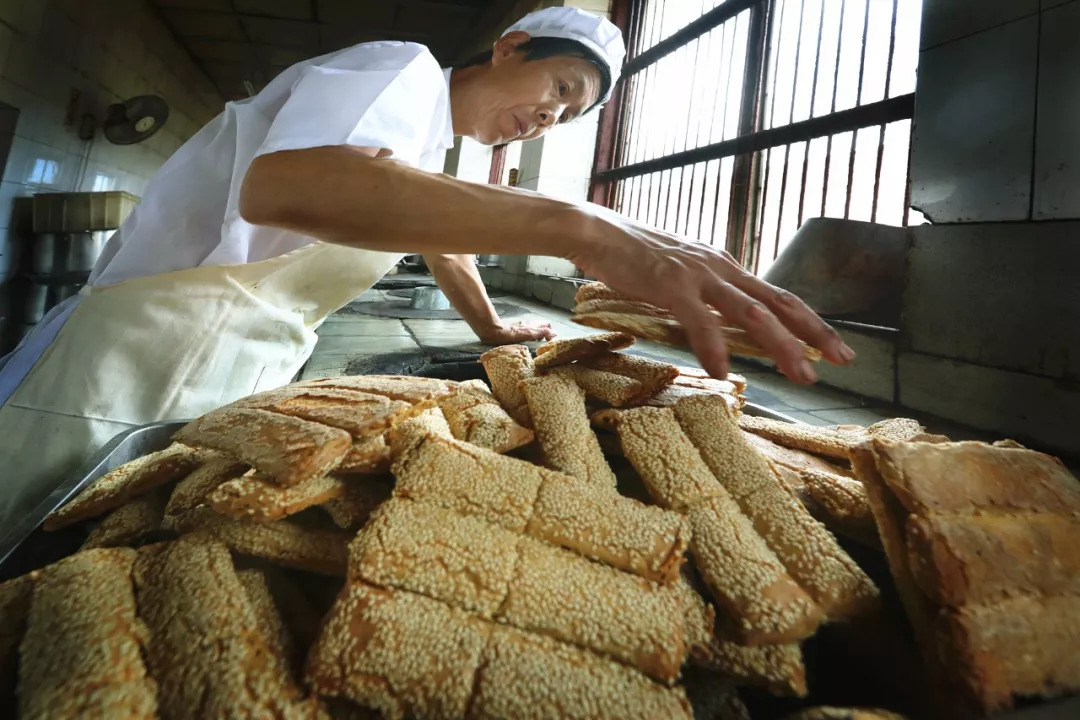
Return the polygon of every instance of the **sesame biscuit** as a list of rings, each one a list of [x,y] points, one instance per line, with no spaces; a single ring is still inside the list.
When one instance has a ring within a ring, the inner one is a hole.
[[[600,282],[591,282],[583,285],[578,289],[575,295],[575,303],[581,303],[596,300],[627,300],[628,298],[620,293],[612,289],[605,284]]]
[[[713,630],[714,609],[684,576],[675,585],[683,612],[690,652],[690,662],[694,665],[730,678],[738,684],[761,686],[778,695],[804,697],[808,692],[805,669],[799,644],[791,643],[771,645],[745,646],[717,636]]]
[[[668,684],[676,680],[687,653],[681,607],[674,589],[585,559],[574,553],[524,536],[519,543],[517,569],[496,619],[524,630],[535,632],[614,658]]]
[[[644,384],[635,379],[618,374],[595,369],[578,364],[552,368],[551,374],[564,375],[573,379],[584,391],[588,399],[602,402],[615,407],[621,407],[632,404],[646,396],[650,391]]]
[[[316,422],[345,430],[355,438],[369,437],[390,427],[402,416],[407,414],[415,407],[414,403],[390,398],[384,395],[336,387],[314,388],[287,386],[281,389],[246,398],[232,405],[236,407],[264,410]]]
[[[454,437],[472,444],[502,453],[510,451],[532,442],[534,438],[533,431],[518,424],[506,411],[485,384],[479,380],[458,383],[454,392],[441,398],[439,404]]]
[[[332,378],[318,378],[295,383],[289,387],[300,388],[327,388],[342,389],[386,396],[392,400],[415,404],[435,399],[451,390],[452,381],[414,376],[358,375]]]
[[[175,442],[164,450],[152,453],[115,468],[97,480],[46,518],[44,524],[45,530],[56,530],[120,507],[132,498],[145,493],[191,472],[200,464],[200,453],[193,448]]]
[[[382,503],[392,496],[394,485],[393,477],[383,476],[372,476],[363,478],[349,478],[345,483],[343,493],[339,496],[326,501],[320,505],[335,524],[345,530],[357,530],[367,522],[372,512]]]
[[[207,461],[177,483],[170,495],[164,511],[162,526],[172,530],[177,519],[204,503],[206,497],[223,482],[243,475],[250,467],[244,463],[229,456],[219,454]]]
[[[677,384],[671,384],[640,404],[648,407],[671,408],[684,398],[700,395],[715,395],[723,399],[730,409],[737,414],[745,407],[746,398],[740,395],[728,393],[719,393]]]
[[[211,492],[206,499],[206,504],[220,514],[237,519],[247,519],[259,522],[270,522],[299,512],[309,507],[321,504],[344,493],[346,481],[332,475],[313,478],[293,486],[283,487],[257,472],[249,472],[243,476],[224,482]]]
[[[611,332],[561,340],[557,340],[543,344],[538,347],[534,367],[537,372],[544,372],[552,368],[595,357],[605,353],[626,348],[634,343],[634,337],[625,333]]]
[[[115,510],[103,519],[101,523],[91,531],[81,548],[132,546],[141,543],[158,531],[161,527],[165,501],[164,495],[157,491],[137,498]]]
[[[135,563],[134,574],[140,616],[148,625],[147,662],[159,686],[159,706],[164,718],[195,720],[208,717],[314,717],[315,703],[302,701],[300,689],[286,676],[287,659],[275,653],[274,642],[261,631],[258,617],[234,569],[231,557],[225,545],[190,535],[173,542],[142,548]]]
[[[811,470],[829,473],[853,479],[855,474],[849,467],[830,461],[802,450],[783,446],[761,435],[744,429],[743,436],[754,448],[773,464],[782,466],[800,473],[807,470]],[[740,419],[740,426],[744,424]]]
[[[618,374],[638,381],[643,387],[643,396],[651,397],[676,381],[679,374],[678,368],[671,364],[633,355],[612,352],[604,354],[586,361],[586,365],[597,370]]]
[[[522,386],[539,440],[550,467],[601,487],[614,488],[616,483],[615,476],[607,464],[594,434],[591,429],[585,407],[585,394],[571,378],[558,375],[548,375],[524,380]]]
[[[366,438],[353,440],[352,445],[338,467],[334,469],[335,474],[358,475],[368,475],[383,474],[389,470],[391,459],[391,452],[387,439],[389,432]]]
[[[809,469],[802,472],[802,477],[811,496],[833,521],[841,524],[873,531],[876,527],[865,486],[858,480],[840,475]]]
[[[20,649],[18,692],[18,713],[21,718],[48,720],[55,718],[155,718],[159,696],[155,681],[149,677],[141,654],[147,637],[146,627],[137,616],[131,573],[137,552],[126,548],[85,550],[43,569],[34,583],[33,596]]]
[[[282,486],[291,486],[326,474],[338,466],[354,442],[347,431],[296,418],[254,409],[224,408],[209,413],[190,423],[176,433],[175,438],[195,446],[207,447],[230,454],[273,478]]]
[[[908,440],[922,433],[925,429],[917,421],[906,418],[888,419],[867,427],[855,425],[840,425],[817,427],[785,422],[761,417],[744,416],[739,419],[740,426],[744,429],[786,447],[802,450],[826,457],[848,461],[849,452],[867,439]]]
[[[533,428],[528,405],[520,386],[522,381],[535,375],[534,364],[531,353],[525,345],[511,345],[498,347],[484,353],[479,359],[484,368],[494,394],[507,412],[521,425],[527,428]]]
[[[296,655],[296,643],[289,629],[283,621],[272,593],[267,576],[262,570],[251,568],[236,572],[237,578],[241,584],[255,620],[254,626],[269,650],[269,662],[275,666],[271,671],[280,673],[286,677],[292,678],[294,669],[292,662]]]
[[[14,702],[13,694],[17,680],[18,653],[26,628],[26,623],[33,594],[33,584],[40,571],[37,571],[0,583],[0,703]]]
[[[342,576],[346,575],[349,534],[345,533],[301,527],[286,520],[268,523],[261,523],[224,517],[207,507],[200,507],[188,513],[177,524],[178,531],[184,533],[197,533],[223,543],[238,554],[263,559],[281,566],[327,575]]]
[[[319,695],[342,698],[379,710],[387,720],[402,720],[407,717],[440,718],[466,718],[491,625],[457,608],[418,594],[377,588],[362,582],[350,582],[338,597],[309,656],[306,675],[308,685]]]
[[[648,720],[662,718],[673,720],[691,720],[692,712],[682,688],[669,688],[624,665],[543,636],[519,631],[513,628],[497,626],[492,631],[483,653],[469,717],[486,720],[509,718],[545,720]]]
[[[725,631],[745,645],[791,643],[813,635],[824,618],[822,610],[792,578],[731,497],[724,493],[702,499],[690,509],[687,516],[693,529],[692,551],[695,563],[716,602],[725,610]]]

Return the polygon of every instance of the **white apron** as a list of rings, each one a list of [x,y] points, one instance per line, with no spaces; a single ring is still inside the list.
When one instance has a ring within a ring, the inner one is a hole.
[[[316,243],[278,257],[245,265],[201,267],[134,279],[112,285],[84,289],[88,293],[0,412],[0,527],[23,516],[113,436],[129,428],[161,420],[189,419],[249,394],[290,383],[311,353],[317,339],[314,329],[330,314],[368,289],[397,263],[401,255]]]

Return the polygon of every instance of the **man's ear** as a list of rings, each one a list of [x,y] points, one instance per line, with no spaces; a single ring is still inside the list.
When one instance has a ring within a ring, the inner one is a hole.
[[[526,32],[522,31],[513,31],[505,35],[498,40],[493,47],[492,58],[492,64],[497,65],[515,54],[520,46],[531,39],[530,35]]]

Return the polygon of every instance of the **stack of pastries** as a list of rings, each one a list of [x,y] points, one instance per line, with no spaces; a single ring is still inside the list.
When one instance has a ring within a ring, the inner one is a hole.
[[[968,579],[962,599],[937,544],[944,520],[919,505],[900,504],[929,525],[896,544],[896,512],[881,509],[894,448],[919,456],[949,448],[906,419],[869,427],[795,428],[742,415],[744,379],[713,380],[696,371],[622,352],[635,341],[629,334],[613,332],[543,345],[536,357],[524,346],[499,347],[481,357],[489,383],[381,376],[314,379],[243,399],[198,418],[177,433],[171,446],[110,471],[46,519],[46,530],[78,525],[88,530],[83,548],[70,557],[0,585],[0,697],[27,718],[108,717],[663,718],[746,718],[737,687],[799,698],[810,692],[800,644],[827,622],[854,625],[881,611],[878,589],[837,536],[886,552],[894,568],[903,549],[936,560],[912,571],[927,599],[958,611],[949,637],[960,636],[966,607],[1012,595],[984,568]],[[1019,537],[1015,523],[1033,523],[1043,561],[1055,568],[1030,594],[1052,612],[1072,610],[1078,566],[1051,563],[1074,529],[1077,501],[1060,471],[1053,478],[1053,502],[1012,507],[1008,537]],[[1039,694],[1078,685],[1070,665],[1026,684],[996,686],[995,707],[1012,691]],[[987,538],[998,531],[997,519],[976,524]],[[1009,608],[1024,613],[1034,601],[1026,596]],[[936,471],[932,463],[905,471],[912,475]],[[1043,636],[1076,626],[1047,624]]]

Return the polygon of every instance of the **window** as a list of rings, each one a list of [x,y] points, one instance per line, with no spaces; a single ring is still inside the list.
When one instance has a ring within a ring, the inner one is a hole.
[[[899,225],[922,221],[908,210],[908,152],[922,0],[621,0],[612,15],[623,21],[628,37],[629,59],[609,116],[603,117],[592,199],[665,230],[728,249],[754,271],[763,274],[805,219],[818,216],[842,217]]]

